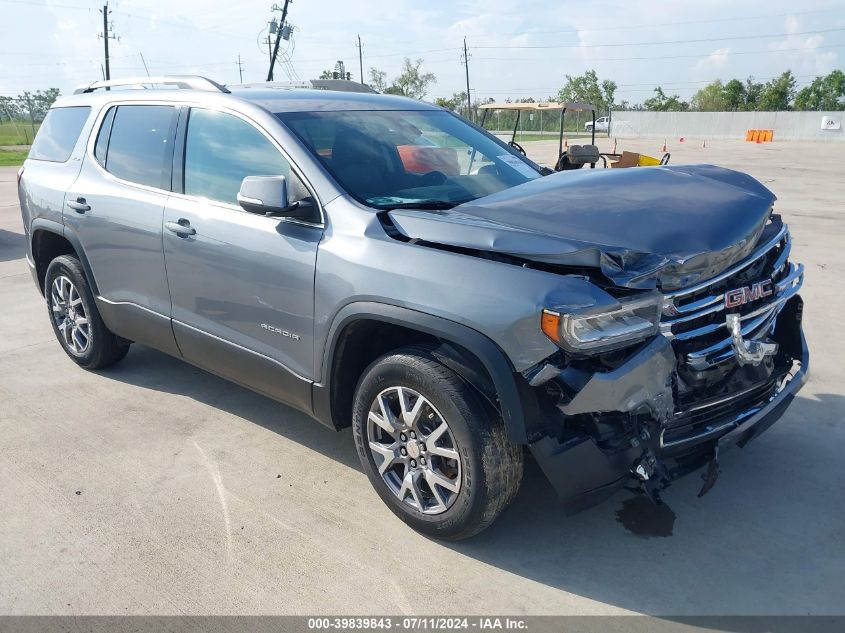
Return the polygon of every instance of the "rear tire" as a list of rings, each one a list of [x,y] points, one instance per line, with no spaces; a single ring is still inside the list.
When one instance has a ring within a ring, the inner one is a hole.
[[[70,255],[62,255],[52,261],[47,270],[44,283],[48,312],[54,332],[65,353],[80,366],[86,369],[99,369],[113,364],[125,357],[131,343],[118,337],[107,328],[99,314],[83,268],[78,259]]]
[[[459,540],[475,535],[489,526],[510,503],[518,491],[523,472],[523,446],[508,441],[500,415],[482,402],[474,390],[455,373],[435,359],[427,347],[408,347],[382,357],[369,366],[360,379],[353,404],[353,431],[357,450],[364,470],[380,497],[396,515],[413,528],[429,536],[447,540]]]

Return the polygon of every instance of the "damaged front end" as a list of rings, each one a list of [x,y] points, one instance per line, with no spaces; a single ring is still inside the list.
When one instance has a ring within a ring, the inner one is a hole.
[[[798,293],[803,281],[803,267],[789,262],[790,235],[775,215],[749,256],[709,280],[664,294],[656,334],[632,346],[589,354],[575,352],[562,343],[559,353],[523,373],[537,396],[543,421],[528,446],[571,513],[599,502],[626,485],[638,484],[654,501],[673,480],[708,465],[700,495],[706,493],[717,479],[719,453],[733,444],[742,446],[777,421],[807,378],[809,356],[801,329],[802,301]]]

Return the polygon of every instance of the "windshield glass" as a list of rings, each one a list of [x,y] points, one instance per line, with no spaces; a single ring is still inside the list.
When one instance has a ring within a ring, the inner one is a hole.
[[[306,145],[349,193],[360,201],[377,208],[447,208],[518,185],[541,176],[536,166],[450,113],[441,111],[330,111],[326,112],[288,112],[276,114]]]

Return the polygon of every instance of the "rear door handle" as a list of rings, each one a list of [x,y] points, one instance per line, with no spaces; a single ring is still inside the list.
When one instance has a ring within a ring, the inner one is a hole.
[[[196,230],[190,226],[190,222],[186,218],[181,218],[176,222],[169,221],[164,224],[165,228],[181,237],[188,237],[196,234]]]
[[[76,200],[71,200],[67,202],[67,206],[74,210],[78,213],[82,214],[90,210],[91,207],[86,202],[85,198],[81,197],[77,197]]]

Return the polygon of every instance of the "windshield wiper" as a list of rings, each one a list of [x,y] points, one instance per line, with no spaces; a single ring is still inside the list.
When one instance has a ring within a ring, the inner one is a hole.
[[[418,209],[447,210],[471,200],[474,198],[464,199],[465,200],[449,201],[440,199],[422,200],[410,200],[405,202],[379,203],[373,204],[379,208],[387,209],[391,210],[396,209]]]

